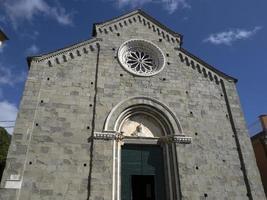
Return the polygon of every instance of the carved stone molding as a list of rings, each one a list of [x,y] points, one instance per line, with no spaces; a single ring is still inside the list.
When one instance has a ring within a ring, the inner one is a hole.
[[[192,141],[192,137],[188,137],[183,135],[174,135],[173,138],[173,142],[181,144],[190,144]]]
[[[159,137],[140,137],[132,136],[134,137],[128,136],[124,136],[123,133],[115,132],[95,132],[94,135],[94,139],[99,140],[111,140],[122,141],[125,139],[132,139],[149,140],[154,139],[152,140],[157,140],[164,143],[168,143],[185,144],[190,144],[192,141],[192,137],[188,137],[183,135],[171,135]]]
[[[188,137],[184,135],[170,135],[166,136],[163,136],[159,138],[160,141],[164,143],[169,143],[184,144],[190,144],[192,141],[192,137]]]
[[[94,139],[99,140],[112,140],[116,139],[116,135],[119,133],[113,132],[95,132],[94,135]]]

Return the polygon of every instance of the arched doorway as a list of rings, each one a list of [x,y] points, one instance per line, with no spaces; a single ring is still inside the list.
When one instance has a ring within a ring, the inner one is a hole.
[[[178,162],[176,147],[176,143],[191,143],[191,138],[185,136],[178,120],[174,113],[164,104],[154,99],[147,97],[132,97],[120,103],[112,109],[107,118],[105,123],[103,132],[99,133],[95,133],[95,138],[101,139],[114,139],[113,154],[113,200],[133,200],[141,197],[137,195],[144,195],[140,198],[147,197],[145,200],[180,200],[180,194]]]
[[[116,129],[122,134],[124,139],[120,146],[120,160],[119,164],[120,184],[120,200],[153,200],[178,199],[179,185],[177,159],[175,144],[167,142],[164,138],[166,138],[173,133],[173,128],[169,121],[163,113],[152,105],[142,104],[133,105],[125,109],[118,117],[116,123]]]
[[[121,200],[154,200],[167,199],[166,192],[168,189],[166,182],[168,167],[164,161],[163,149],[162,144],[155,138],[159,138],[166,135],[166,129],[161,121],[144,107],[139,105],[138,107],[132,108],[130,114],[126,114],[123,119],[119,128],[120,132],[126,137],[129,137],[127,144],[122,145],[121,150]],[[146,139],[155,139],[155,144],[149,144]]]

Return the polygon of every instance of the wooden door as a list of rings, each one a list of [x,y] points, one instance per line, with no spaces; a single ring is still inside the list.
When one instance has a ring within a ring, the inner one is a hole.
[[[166,200],[164,169],[162,148],[160,146],[152,145],[128,145],[130,144],[122,146],[121,161],[121,194],[122,200]]]

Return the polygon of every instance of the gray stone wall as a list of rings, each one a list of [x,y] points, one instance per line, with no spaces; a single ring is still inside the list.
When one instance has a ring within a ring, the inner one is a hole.
[[[33,127],[34,119],[36,111],[36,107],[38,103],[39,92],[41,84],[43,69],[42,67],[38,68],[35,64],[29,72],[27,82],[26,80],[25,88],[22,99],[20,105],[20,110],[17,117],[16,124],[13,135],[7,159],[6,167],[2,178],[2,182],[1,187],[4,187],[5,181],[9,179],[12,174],[21,175],[24,170],[25,166],[25,159],[27,155],[28,150],[29,138],[31,134]],[[10,192],[13,194],[13,190]],[[9,193],[6,190],[5,193]],[[3,188],[1,192],[2,194]]]
[[[240,106],[240,102],[236,88],[235,84],[231,82],[227,82],[225,85],[229,101],[230,108],[232,113],[233,122],[235,130],[235,137],[238,141],[237,144],[237,148],[241,153],[242,155],[240,159],[241,164],[243,172],[247,177],[247,183],[251,192],[251,196],[255,199],[266,199],[263,189],[258,169],[255,159],[255,157],[253,149],[250,138],[246,136],[248,136],[248,132],[246,126],[245,121],[242,110]]]
[[[126,25],[113,31],[99,33],[95,36],[102,39],[84,42],[39,58],[32,62],[25,88],[8,157],[8,161],[1,187],[4,187],[5,181],[9,179],[11,174],[19,174],[23,179],[21,190],[15,192],[19,200],[48,199],[76,199],[111,200],[112,192],[113,158],[113,141],[106,141],[90,140],[94,131],[101,132],[109,112],[120,102],[130,97],[137,96],[146,96],[154,98],[171,108],[179,120],[185,134],[193,138],[192,144],[182,145],[177,145],[177,151],[180,183],[182,199],[190,200],[205,199],[265,199],[249,138],[245,127],[244,120],[234,83],[230,81],[223,75],[213,71],[179,48],[177,43],[168,41],[142,21]],[[153,77],[140,77],[134,76],[122,68],[117,59],[117,51],[121,44],[130,39],[143,39],[151,41],[160,47],[166,57],[167,62],[163,71]],[[14,190],[10,190],[10,200],[14,194]],[[221,81],[225,83],[224,91]],[[229,107],[226,101],[226,95],[229,102]],[[251,190],[251,198],[247,195]],[[240,153],[243,160],[240,163]],[[9,193],[7,188],[4,195]],[[1,198],[5,200],[7,196]]]
[[[200,199],[206,196],[210,199],[248,199],[248,192],[245,183],[234,134],[231,126],[230,117],[228,112],[223,90],[219,80],[222,80],[233,87],[234,83],[218,75],[218,81],[215,80],[214,76],[210,77],[209,70],[203,72],[201,64],[191,58],[196,63],[192,66],[189,56],[185,55],[182,51],[175,50],[173,44],[163,41],[159,42],[160,37],[150,31],[150,33],[142,23],[124,28],[119,37],[114,33],[102,36],[103,40],[101,48],[99,71],[99,86],[102,90],[99,91],[98,96],[101,103],[96,105],[97,113],[102,113],[96,117],[97,130],[101,131],[105,118],[111,109],[118,103],[129,97],[136,96],[148,96],[157,99],[170,107],[179,119],[186,135],[193,137],[193,143],[190,145],[177,145],[182,198],[187,199]],[[123,69],[118,63],[116,57],[116,51],[112,51],[112,48],[118,49],[121,44],[127,39],[141,38],[151,41],[159,46],[164,51],[168,63],[162,72],[150,78],[138,77],[134,77]],[[252,189],[252,193],[253,199],[264,199],[264,195],[258,174],[254,156],[245,126],[242,112],[240,112],[240,105],[238,101],[229,102],[233,108],[234,117],[240,127],[238,133],[238,139],[242,143],[246,142],[242,149],[242,153],[247,157],[245,163],[253,177],[250,182]],[[188,58],[190,64],[181,61],[179,53]],[[232,101],[233,95],[237,96],[237,92],[227,88]],[[201,74],[195,66],[199,63]]]
[[[51,67],[47,64],[47,60],[43,62],[33,62],[30,69],[14,132],[14,136],[8,156],[8,161],[4,177],[2,183],[2,187],[12,174],[19,174],[23,179],[22,187],[18,195],[20,199],[85,199],[87,196],[89,169],[90,168],[91,144],[87,142],[91,134],[95,89],[94,85],[95,81],[95,72],[97,48],[94,42],[90,47],[95,48],[91,50],[88,45],[84,45],[87,50],[87,54],[83,52],[83,48],[79,49],[81,56],[77,55],[76,49],[69,52],[73,52],[74,57],[68,56],[66,61],[59,59],[57,63],[52,63]]]

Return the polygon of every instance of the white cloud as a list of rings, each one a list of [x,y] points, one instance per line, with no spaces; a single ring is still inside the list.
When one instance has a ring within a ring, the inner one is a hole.
[[[26,79],[26,73],[24,72],[16,73],[13,71],[12,71],[10,67],[4,67],[0,62],[0,85],[6,85],[13,86],[17,83],[22,82]]]
[[[216,45],[224,44],[225,45],[230,45],[234,42],[238,40],[243,40],[248,39],[255,35],[258,31],[262,29],[262,27],[256,26],[258,27],[254,27],[252,30],[236,29],[231,29],[228,31],[221,32],[212,34],[202,41],[207,42],[209,42]]]
[[[124,7],[129,6],[133,8],[136,8],[141,6],[147,3],[157,3],[162,5],[164,9],[166,9],[170,14],[174,12],[179,8],[190,8],[190,6],[188,2],[188,0],[116,0],[119,8],[120,8]]]
[[[20,30],[20,36],[24,37],[31,40],[35,40],[39,37],[40,33],[36,30],[31,30],[30,32],[27,30],[24,31]]]
[[[34,44],[32,45],[27,49],[26,50],[26,54],[29,55],[33,55],[38,53],[39,52],[39,48]]]
[[[13,127],[15,123],[14,122],[16,119],[18,110],[16,106],[15,105],[10,103],[7,101],[1,101],[0,104],[0,125],[1,127],[5,127],[7,131],[11,134],[13,133],[13,131],[14,127]]]
[[[120,8],[123,7],[127,6],[136,7],[142,6],[144,4],[150,2],[152,2],[152,0],[117,0],[118,5]]]
[[[13,130],[18,110],[15,105],[5,100],[4,101],[0,101],[0,125],[1,127],[5,127],[7,131],[11,134],[13,133]],[[11,69],[13,68],[4,67],[0,62],[0,86],[4,85],[12,86],[12,87],[16,84],[25,80],[26,78],[26,73],[24,72],[16,73]],[[0,87],[0,100],[4,98],[4,96],[2,88]]]
[[[35,16],[40,15],[47,16],[51,18],[56,20],[59,23],[63,25],[71,25],[72,23],[72,18],[71,14],[67,13],[65,9],[59,5],[57,6],[51,6],[44,1],[46,0],[4,0],[3,5],[6,13],[8,17],[16,28],[19,22],[26,20],[31,21],[33,20]]]
[[[162,0],[162,3],[164,3],[164,6],[165,8],[170,14],[174,12],[179,8],[190,8],[190,6],[187,1],[188,0]]]

